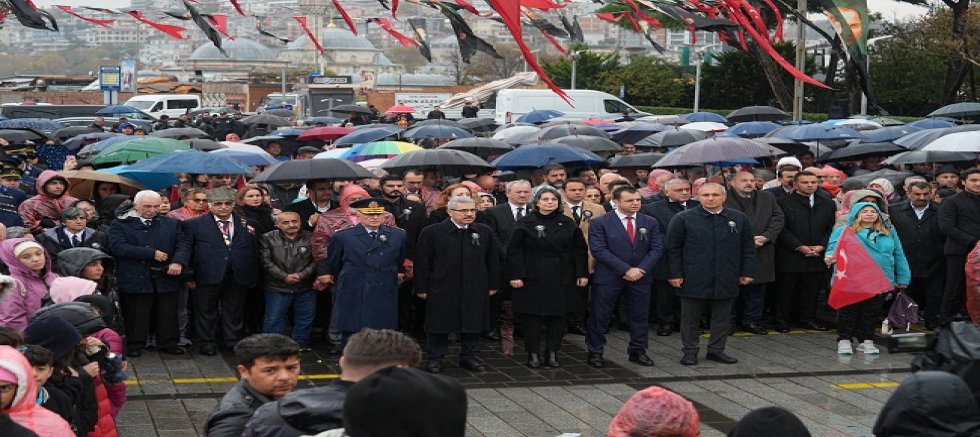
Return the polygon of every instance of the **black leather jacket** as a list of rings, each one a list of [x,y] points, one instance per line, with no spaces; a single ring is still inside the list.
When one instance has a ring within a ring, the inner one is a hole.
[[[315,276],[315,265],[311,250],[312,238],[312,232],[303,229],[294,240],[287,239],[279,229],[262,235],[260,239],[260,255],[265,274],[264,279],[265,289],[284,292],[291,292],[311,290]],[[289,284],[284,281],[289,273],[299,273],[301,280],[298,284]]]
[[[343,405],[348,389],[355,383],[348,381],[336,380],[326,386],[294,391],[275,402],[271,402],[259,408],[248,423],[241,437],[297,437],[305,435],[314,435],[329,430],[343,427]]]

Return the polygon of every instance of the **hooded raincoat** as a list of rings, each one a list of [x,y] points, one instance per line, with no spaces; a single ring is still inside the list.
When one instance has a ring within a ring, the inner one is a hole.
[[[890,230],[888,235],[884,234],[873,229],[862,230],[855,233],[892,285],[903,284],[908,285],[911,280],[911,272],[898,235],[892,227],[886,223],[886,227]],[[851,208],[850,213],[845,224],[834,229],[827,245],[826,254],[830,256],[835,253],[836,247],[845,227],[851,225],[856,220],[861,209],[867,206],[873,207],[883,219],[885,217],[876,203],[867,202],[855,203]]]
[[[24,223],[34,234],[38,234],[45,228],[54,227],[60,220],[61,212],[77,200],[69,194],[70,190],[69,180],[52,170],[44,170],[35,182],[37,194],[21,203],[18,210]],[[61,196],[53,196],[48,194],[43,187],[53,179],[61,179],[65,184],[65,189]]]
[[[9,286],[9,295],[0,301],[0,325],[8,325],[22,332],[27,326],[29,317],[41,308],[43,299],[48,295],[48,288],[59,276],[52,271],[51,258],[46,256],[44,269],[38,274],[28,269],[14,254],[14,249],[19,243],[34,241],[26,238],[15,238],[0,242],[0,260],[9,268],[10,276],[18,282]]]
[[[980,410],[968,386],[959,376],[941,371],[921,371],[908,376],[895,391],[883,407],[873,428],[874,435],[880,437],[916,437],[920,436],[943,437],[980,436]]]
[[[16,423],[31,430],[40,437],[60,437],[73,436],[74,434],[69,424],[57,414],[46,409],[36,403],[37,391],[31,365],[21,353],[9,346],[0,346],[0,367],[16,375],[18,380],[16,393],[11,407],[4,411]]]

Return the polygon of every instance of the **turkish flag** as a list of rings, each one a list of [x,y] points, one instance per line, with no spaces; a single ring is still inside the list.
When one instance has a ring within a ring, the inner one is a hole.
[[[877,263],[870,255],[862,242],[850,228],[846,226],[839,240],[835,256],[836,268],[828,302],[831,307],[836,310],[842,307],[864,301],[894,288]]]

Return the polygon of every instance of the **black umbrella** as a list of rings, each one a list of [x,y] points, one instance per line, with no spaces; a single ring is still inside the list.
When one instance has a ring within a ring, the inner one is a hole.
[[[863,142],[873,143],[882,142],[891,142],[908,134],[924,130],[923,128],[909,125],[896,125],[863,132],[863,135],[867,138],[860,140]]]
[[[909,172],[901,172],[889,169],[883,169],[877,171],[861,175],[853,176],[849,178],[863,183],[866,185],[875,179],[881,178],[885,178],[895,186],[903,186],[905,178],[914,175]]]
[[[649,168],[655,164],[667,154],[660,153],[636,153],[636,154],[617,156],[611,159],[608,166],[610,168]]]
[[[468,138],[474,135],[468,130],[445,125],[434,124],[413,127],[401,133],[400,137],[405,138],[417,139],[424,138],[449,139]]]
[[[831,162],[847,160],[856,160],[871,156],[889,155],[908,150],[903,147],[890,142],[872,143],[867,143],[852,142],[848,146],[835,150],[828,155],[821,157],[821,161],[827,162]]]
[[[187,138],[191,139],[204,138],[210,137],[210,135],[202,130],[191,127],[185,127],[183,128],[170,128],[151,132],[149,136],[164,138],[181,139]]]
[[[465,130],[471,130],[467,127],[458,122],[450,120],[440,119],[427,119],[420,121],[416,122],[412,127],[437,125],[438,126],[444,126],[457,128]]]
[[[372,111],[368,108],[364,106],[352,104],[346,104],[337,106],[330,109],[331,112],[343,113],[347,113],[372,114]]]
[[[581,123],[571,122],[554,122],[543,125],[541,130],[537,132],[534,138],[546,140],[550,140],[571,135],[578,135],[593,136],[605,138],[609,138],[609,134],[601,129]]]
[[[977,155],[973,153],[939,151],[917,150],[900,153],[895,155],[883,161],[884,165],[907,164],[934,163],[941,163],[967,161],[974,161]]]
[[[967,124],[948,128],[929,129],[908,134],[892,142],[911,150],[919,150],[941,137],[954,133],[980,130],[980,124]]]
[[[274,115],[275,116],[285,118],[294,117],[297,115],[292,110],[284,109],[273,109],[263,112],[266,114]]]
[[[962,102],[944,106],[927,115],[930,117],[970,118],[980,116],[980,102]]]
[[[212,114],[220,114],[224,113],[231,114],[236,114],[241,113],[241,111],[226,107],[212,107],[210,108],[203,108],[192,111],[186,114],[190,117],[193,118],[205,112]]]
[[[737,137],[714,137],[687,144],[672,151],[654,165],[657,167],[679,167],[709,164],[719,165],[763,157],[773,157],[783,154],[783,151],[773,146],[752,139]]]
[[[65,140],[78,135],[89,133],[105,132],[102,128],[83,126],[70,126],[56,131],[52,133],[52,137],[63,140]]]
[[[475,132],[485,132],[492,131],[498,127],[498,125],[494,119],[490,118],[467,118],[459,121],[458,123],[464,127]]]
[[[197,138],[195,139],[180,140],[190,144],[192,148],[197,150],[204,151],[208,151],[224,149],[229,147],[216,141],[206,138]]]
[[[612,134],[612,139],[618,143],[623,144],[633,144],[653,134],[667,130],[672,128],[664,124],[656,123],[648,123],[644,122],[635,124],[627,128],[622,129]]]
[[[441,148],[459,150],[471,153],[484,158],[490,156],[503,154],[513,149],[513,146],[502,141],[489,138],[483,138],[473,137],[453,140],[438,147]]]
[[[381,124],[371,127],[359,129],[333,141],[333,145],[345,145],[366,143],[380,140],[386,137],[391,136],[403,131],[403,128],[397,126]]]
[[[398,173],[410,169],[435,170],[440,172],[444,175],[459,175],[482,172],[492,170],[492,166],[483,159],[473,154],[459,150],[437,148],[402,154],[392,158],[379,167],[392,173]]]
[[[622,146],[607,138],[593,136],[577,135],[571,135],[554,139],[553,142],[567,145],[587,150],[597,154],[601,156],[605,154],[609,154],[622,151]]]
[[[304,183],[311,180],[355,180],[377,177],[369,171],[357,164],[347,160],[331,158],[311,159],[286,161],[268,168],[250,182],[255,183],[290,182],[297,183]]]
[[[243,123],[251,125],[265,125],[277,127],[284,126],[289,126],[290,122],[280,117],[266,113],[262,113],[245,117],[240,120]]]
[[[758,121],[772,121],[783,120],[789,118],[789,114],[777,108],[769,106],[748,106],[732,111],[726,118],[731,122]]]
[[[795,155],[801,154],[809,151],[813,152],[812,147],[798,141],[789,139],[774,137],[762,137],[760,138],[755,138],[755,140],[774,146],[790,154]],[[830,153],[830,149],[826,148],[826,153]],[[814,153],[815,157],[818,154]]]
[[[15,129],[0,129],[0,137],[12,143],[18,143],[26,141],[46,141],[49,137],[45,134],[39,131],[29,128],[17,128]]]
[[[111,137],[118,136],[122,134],[111,132],[103,132],[84,133],[70,138],[63,143],[64,147],[73,153],[78,151],[86,140],[95,140],[97,141]]]
[[[702,131],[692,130],[688,130],[681,128],[675,128],[653,134],[635,143],[635,147],[673,147],[680,146],[708,138],[709,134]]]

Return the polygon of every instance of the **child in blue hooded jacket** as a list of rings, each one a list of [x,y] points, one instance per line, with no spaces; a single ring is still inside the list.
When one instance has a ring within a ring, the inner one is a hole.
[[[846,223],[834,229],[828,243],[825,260],[828,265],[834,264],[834,256],[837,244],[845,228],[850,228],[855,233],[890,283],[897,289],[905,289],[911,280],[911,272],[899,238],[894,228],[886,224],[882,217],[882,212],[876,204],[871,202],[860,202],[852,206]],[[874,328],[878,324],[885,293],[881,293],[870,299],[840,308],[838,315],[838,354],[851,355],[854,351],[851,342],[856,338],[858,342],[857,350],[869,354],[878,354],[880,350],[873,344]]]

